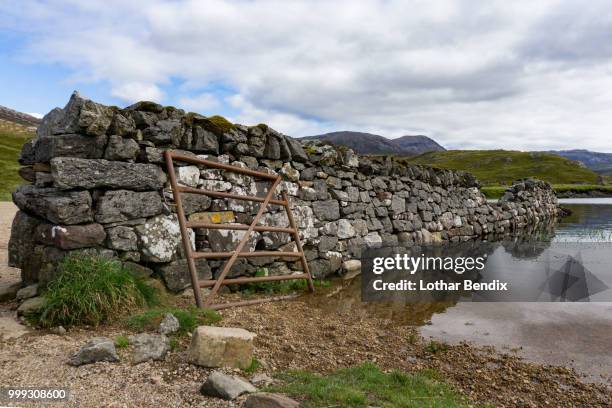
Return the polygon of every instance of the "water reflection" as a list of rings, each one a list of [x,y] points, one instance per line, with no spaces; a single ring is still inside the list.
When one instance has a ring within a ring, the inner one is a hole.
[[[612,242],[612,199],[574,199],[570,200],[561,200],[563,207],[570,209],[572,214],[555,225],[540,225],[518,235],[493,236],[485,237],[489,242],[496,242],[495,247],[501,246],[512,258],[519,259],[538,258],[547,247],[542,242]],[[350,313],[362,318],[368,317],[388,319],[399,325],[422,325],[431,320],[434,314],[442,313],[455,305],[457,301],[435,302],[425,302],[405,304],[398,302],[361,302],[361,276],[352,279],[335,281],[331,287],[323,290],[319,289],[316,293],[302,298],[314,306],[322,308],[331,313]]]

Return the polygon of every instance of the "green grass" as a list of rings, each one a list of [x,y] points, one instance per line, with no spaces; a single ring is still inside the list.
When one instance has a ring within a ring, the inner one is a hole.
[[[246,295],[252,295],[260,293],[271,295],[281,295],[307,290],[307,281],[303,279],[299,279],[297,280],[275,281],[246,284],[241,286],[241,292]],[[325,280],[313,280],[314,287],[329,287],[332,282]],[[267,268],[260,268],[254,276],[259,277],[268,276],[268,272]]]
[[[127,348],[129,345],[129,340],[126,336],[120,335],[122,336],[117,336],[115,340],[115,344],[116,348],[122,349],[123,348]]]
[[[261,363],[256,359],[258,358],[253,357],[250,366],[243,370],[246,374],[252,374],[256,372],[261,366]]]
[[[117,261],[99,256],[72,255],[65,258],[60,265],[58,275],[49,285],[44,295],[46,300],[42,309],[36,317],[36,321],[43,327],[82,325],[97,325],[123,314],[149,304],[154,304],[157,299],[155,290],[136,278]]]
[[[218,322],[221,318],[219,314],[215,310],[209,309],[201,309],[194,307],[188,309],[184,309],[169,307],[156,307],[131,316],[127,320],[127,326],[132,329],[137,331],[150,330],[157,330],[164,316],[168,313],[173,314],[179,322],[180,327],[178,334],[180,335],[193,332],[196,327],[200,325],[210,325]]]
[[[361,407],[374,406],[384,408],[432,407],[448,408],[468,406],[464,399],[449,386],[439,380],[439,375],[433,376],[431,372],[422,372],[414,374],[410,374],[398,371],[383,372],[375,364],[367,363],[353,368],[342,369],[325,376],[299,370],[292,370],[277,376],[285,385],[270,387],[270,391],[285,393],[295,398],[304,400],[304,407]]]
[[[11,193],[15,190],[16,186],[24,182],[18,174],[19,165],[17,161],[22,147],[25,142],[34,136],[33,132],[28,131],[25,127],[5,121],[0,121],[0,173],[3,177],[0,177],[0,201],[11,201]]]
[[[414,164],[424,165],[441,168],[460,170],[469,172],[476,176],[483,185],[503,186],[508,185],[519,179],[531,177],[546,181],[552,184],[598,184],[598,175],[594,172],[581,166],[576,162],[549,153],[496,150],[451,150],[439,152],[430,152],[413,158],[403,159]]]
[[[169,341],[169,346],[172,351],[173,351],[177,350],[180,346],[180,345],[179,341],[175,338],[171,338]]]
[[[449,346],[445,344],[440,342],[434,341],[432,340],[427,344],[425,348],[428,352],[432,354],[436,354],[447,351]]]

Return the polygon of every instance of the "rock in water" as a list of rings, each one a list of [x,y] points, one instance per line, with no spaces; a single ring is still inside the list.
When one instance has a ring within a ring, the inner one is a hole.
[[[177,332],[180,328],[180,324],[177,318],[171,313],[167,313],[164,318],[160,324],[159,329],[160,334],[169,334]]]
[[[243,394],[256,392],[257,390],[254,386],[247,381],[237,376],[232,376],[224,374],[218,371],[215,371],[210,374],[205,383],[201,387],[200,392],[205,395],[221,398],[228,400],[232,400]]]
[[[128,336],[129,343],[134,346],[133,359],[135,364],[141,363],[150,360],[163,360],[170,349],[168,342],[168,340],[164,334],[160,335],[143,333],[138,335]]]
[[[190,348],[191,358],[195,364],[206,367],[232,367],[244,369],[250,366],[253,356],[253,340],[257,335],[240,328],[234,328],[207,326],[199,326],[194,332]]]
[[[270,393],[257,393],[249,396],[245,402],[245,408],[298,408],[300,404],[296,401],[283,395]]]
[[[118,362],[119,360],[114,343],[111,339],[104,337],[94,337],[78,351],[79,352],[70,359],[69,364],[76,366],[93,363],[101,361],[114,362]]]

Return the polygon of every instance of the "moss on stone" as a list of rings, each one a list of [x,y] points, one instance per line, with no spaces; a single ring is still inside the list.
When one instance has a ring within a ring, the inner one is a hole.
[[[257,127],[263,131],[264,132],[266,132],[268,129],[269,128],[268,125],[261,123],[259,124],[257,124],[256,127]]]
[[[224,134],[230,131],[235,128],[235,125],[230,122],[224,117],[219,115],[217,115],[207,118],[209,123],[213,126],[207,129],[218,135]]]
[[[163,106],[154,102],[150,101],[141,101],[129,107],[131,108],[129,109],[135,110],[144,111],[148,112],[159,113],[163,111]]]
[[[188,112],[188,113],[184,115],[183,120],[184,124],[189,127],[193,127],[194,125],[199,123],[203,123],[207,119],[205,117],[197,113],[192,112]]]

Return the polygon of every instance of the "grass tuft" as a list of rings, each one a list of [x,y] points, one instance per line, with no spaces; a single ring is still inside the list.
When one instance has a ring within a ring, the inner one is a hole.
[[[180,327],[178,334],[180,335],[192,332],[198,325],[210,325],[219,322],[221,318],[217,311],[210,309],[201,309],[194,307],[188,309],[184,309],[164,307],[158,307],[147,310],[141,313],[130,316],[127,320],[127,326],[132,329],[137,331],[150,330],[156,330],[166,314],[171,313],[178,319]]]
[[[122,336],[117,336],[115,340],[115,344],[116,348],[122,349],[123,348],[127,348],[129,345],[129,341],[128,337],[121,335]]]
[[[260,293],[271,295],[283,295],[295,292],[303,291],[307,289],[307,281],[303,279],[299,279],[297,280],[275,281],[253,283],[242,285],[240,291],[246,295],[252,295]],[[332,283],[327,280],[318,280],[313,280],[314,287],[329,287]],[[268,276],[268,268],[261,268],[253,275],[256,277]]]
[[[247,368],[243,370],[246,374],[252,374],[256,372],[261,366],[261,363],[256,359],[258,358],[253,357],[251,363]]]
[[[444,352],[448,350],[448,345],[447,345],[443,343],[432,340],[426,345],[425,349],[429,352],[433,354],[438,354],[436,353]]]
[[[433,378],[430,372],[410,374],[398,371],[384,372],[373,363],[365,363],[357,367],[342,369],[325,376],[299,370],[292,370],[279,375],[278,378],[283,381],[284,385],[269,387],[269,391],[285,393],[295,398],[304,399],[303,407],[362,407],[373,406],[389,408],[426,407],[467,407],[465,400],[449,386]]]
[[[80,254],[66,257],[60,264],[58,275],[49,285],[45,294],[46,301],[37,319],[39,324],[43,327],[82,325],[91,325],[96,326],[113,318],[141,307],[155,302],[156,296],[155,290],[136,278],[116,260],[101,257]]]

